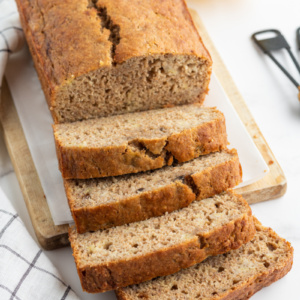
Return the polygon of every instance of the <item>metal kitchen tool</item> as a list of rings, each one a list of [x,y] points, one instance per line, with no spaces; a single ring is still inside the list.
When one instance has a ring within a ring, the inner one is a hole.
[[[300,85],[292,76],[282,65],[270,52],[279,50],[286,49],[290,56],[299,73],[300,73],[300,67],[291,50],[289,45],[283,35],[278,30],[272,29],[268,29],[270,30],[265,30],[257,32],[252,35],[252,38],[254,41],[265,54],[269,56],[272,60],[281,70],[292,82],[296,87],[298,91],[298,98],[300,102]],[[266,33],[271,33],[275,34],[275,37],[264,39],[259,39],[256,37]],[[297,32],[297,43],[300,51],[300,28],[298,28],[296,34]]]

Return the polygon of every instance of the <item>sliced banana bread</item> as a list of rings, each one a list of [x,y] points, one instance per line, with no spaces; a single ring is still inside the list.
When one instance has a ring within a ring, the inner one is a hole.
[[[134,173],[160,168],[166,165],[171,165],[175,161],[184,162],[199,156],[224,149],[228,145],[224,115],[214,108],[204,108],[199,105],[185,105],[187,106],[176,107],[137,113],[132,113],[123,115],[71,123],[57,124],[53,126],[57,155],[62,176],[67,179],[75,178],[80,179],[103,177]]]
[[[160,276],[171,274],[200,262],[209,256],[224,253],[237,248],[252,239],[255,233],[255,228],[250,207],[242,197],[231,192],[227,192],[201,201],[195,201],[186,208],[161,216],[142,221],[91,233],[77,234],[75,226],[69,229],[69,237],[82,287],[85,291],[93,293],[101,292],[142,282]]]
[[[209,258],[201,263],[172,275],[162,277],[140,284],[120,289],[116,292],[119,300],[140,300],[142,299],[155,300],[159,299],[164,300],[174,299],[178,300],[195,299],[205,299],[209,300],[226,299],[235,299],[244,300],[248,299],[256,292],[285,276],[291,269],[293,261],[293,249],[289,242],[279,237],[273,230],[262,226],[256,221],[256,235],[250,242],[244,245],[237,250],[233,250],[228,253]]]
[[[212,61],[194,25],[184,0],[151,1],[129,0],[53,0],[49,1],[25,0],[17,0],[21,23],[47,100],[55,123],[73,122],[80,120],[164,107],[168,105],[180,105],[203,101],[208,90]]]
[[[207,198],[233,187],[242,181],[242,173],[238,157],[236,150],[224,151],[205,155],[186,163],[145,173],[98,179],[80,180],[64,180],[65,188],[70,207],[78,232],[83,233],[87,231],[94,231],[143,220],[182,208],[187,206],[193,201]]]

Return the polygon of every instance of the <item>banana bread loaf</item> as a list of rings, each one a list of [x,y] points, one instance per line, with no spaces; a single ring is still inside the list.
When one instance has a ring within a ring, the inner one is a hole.
[[[209,256],[224,253],[237,248],[252,239],[255,233],[255,228],[250,207],[242,197],[231,192],[227,192],[201,201],[195,201],[187,207],[163,216],[99,231],[80,234],[76,232],[75,226],[69,229],[69,238],[83,290],[93,293],[105,291],[139,283],[160,276],[171,274],[200,262]]]
[[[178,162],[184,162],[199,156],[224,149],[227,145],[227,138],[224,115],[214,108],[202,108],[198,105],[188,105],[184,106],[128,114],[78,122],[59,124],[53,125],[57,155],[62,176],[67,179],[80,179],[106,177],[139,172],[158,168]]]
[[[159,299],[164,300],[174,299],[178,300],[195,299],[219,300],[224,299],[234,299],[245,300],[250,298],[254,293],[278,280],[284,276],[290,271],[293,261],[293,249],[290,243],[281,238],[272,230],[261,225],[256,220],[256,234],[253,240],[238,249],[225,254],[212,257],[201,263],[172,275],[162,277],[140,284],[120,289],[116,292],[119,300],[139,300],[144,299],[151,300],[155,300]]]
[[[166,167],[152,172],[121,176],[116,178],[111,177],[107,178],[83,180],[65,180],[65,189],[69,204],[78,233],[83,233],[87,231],[94,231],[143,220],[182,208],[187,206],[193,201],[207,198],[233,187],[241,182],[242,174],[238,156],[235,150],[214,153],[200,157],[192,161],[175,166]]]
[[[184,0],[153,1],[125,0],[16,0],[25,34],[42,86],[55,123],[69,122],[136,111],[146,110],[203,101],[208,89],[211,71],[211,59],[194,25]]]

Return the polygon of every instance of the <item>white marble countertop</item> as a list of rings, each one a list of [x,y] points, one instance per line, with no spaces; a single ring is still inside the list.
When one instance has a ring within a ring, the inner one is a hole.
[[[297,99],[297,92],[295,88],[266,56],[259,52],[250,39],[251,34],[260,30],[274,28],[279,30],[284,34],[297,58],[300,62],[300,52],[296,50],[295,31],[300,25],[300,0],[263,0],[188,0],[188,5],[198,11],[209,33],[247,104],[263,134],[280,164],[286,176],[288,184],[287,193],[281,198],[263,203],[251,205],[253,212],[264,225],[272,227],[277,233],[291,242],[295,250],[293,267],[290,273],[278,282],[254,295],[252,299],[299,299],[298,284],[300,277],[300,136],[300,104]],[[0,136],[0,170],[6,170],[0,178],[0,185],[14,206],[25,223],[30,233],[34,236],[33,230],[22,196],[16,177],[12,169],[7,152],[4,147],[3,140]],[[64,248],[45,253],[60,271],[65,282],[69,283],[81,299],[115,299],[115,295],[111,292],[100,295],[90,295],[82,292],[70,248]],[[288,57],[284,55],[279,56],[300,82],[300,74],[297,74],[292,64],[288,63]]]

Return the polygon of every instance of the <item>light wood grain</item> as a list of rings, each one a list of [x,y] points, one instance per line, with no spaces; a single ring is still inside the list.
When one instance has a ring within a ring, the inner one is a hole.
[[[35,233],[40,244],[44,249],[49,250],[55,249],[69,244],[67,235],[68,225],[55,226],[53,222],[47,202],[37,173],[20,123],[9,89],[5,80],[4,80],[2,88],[0,111],[0,118],[2,125],[4,138],[19,184],[30,216]]]
[[[52,219],[49,208],[26,141],[19,119],[6,82],[4,82],[1,96],[0,119],[2,124],[4,137],[26,204],[37,237],[41,245],[45,249],[50,250],[68,245],[68,240],[67,235],[68,225],[55,226]],[[239,92],[213,44],[198,15],[193,11],[191,11],[193,17],[202,38],[206,46],[210,52],[214,62],[213,69],[216,75],[255,143],[265,160],[269,165],[270,171],[264,178],[255,183],[237,190],[244,196],[249,203],[254,203],[272,199],[279,197],[285,193],[286,189],[286,179],[278,163],[255,122]]]

